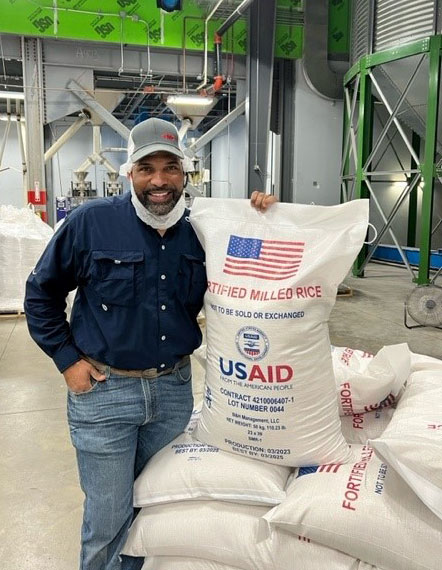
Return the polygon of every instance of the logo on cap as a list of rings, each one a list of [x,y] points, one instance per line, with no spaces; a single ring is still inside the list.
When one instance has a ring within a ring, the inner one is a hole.
[[[170,140],[176,140],[177,137],[170,133],[164,133],[160,136],[163,138]]]

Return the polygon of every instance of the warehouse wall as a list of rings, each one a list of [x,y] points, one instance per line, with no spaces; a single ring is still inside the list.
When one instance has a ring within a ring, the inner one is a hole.
[[[25,203],[23,187],[23,179],[21,159],[19,148],[16,123],[14,121],[11,125],[5,147],[3,158],[0,167],[0,205],[12,205],[19,208],[23,207]],[[7,124],[6,122],[0,120],[0,140],[2,144]]]
[[[211,157],[212,171],[211,175],[212,179],[212,197],[225,198],[243,198],[247,197],[246,177],[246,159],[247,155],[246,136],[246,125],[245,116],[239,117],[217,137],[212,142],[212,153]]]
[[[343,116],[343,103],[331,101],[319,96],[310,88],[305,79],[302,67],[302,62],[298,61],[296,65],[295,108],[294,178],[294,202],[299,203],[329,205],[340,204],[340,182],[339,178],[341,159]]]

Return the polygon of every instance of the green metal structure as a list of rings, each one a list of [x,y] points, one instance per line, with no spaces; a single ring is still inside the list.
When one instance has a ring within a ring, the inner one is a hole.
[[[429,283],[434,188],[436,175],[441,174],[436,158],[438,115],[440,92],[442,36],[436,35],[363,57],[345,74],[345,110],[343,154],[341,176],[341,193],[343,201],[358,198],[370,198],[372,206],[377,208],[384,224],[371,248],[364,247],[356,260],[353,270],[355,276],[364,277],[364,269],[384,234],[389,233],[414,281],[421,285]],[[413,83],[427,69],[427,82],[425,134],[421,139],[414,132],[410,140],[398,118],[399,112]],[[402,93],[394,105],[390,105],[375,77],[376,67],[407,58],[414,58],[411,64],[414,68]],[[410,154],[409,167],[401,165],[401,170],[386,172],[378,169],[380,148],[384,141],[393,142],[389,135],[392,126],[400,134]],[[391,227],[392,222],[397,212],[408,198],[409,211],[408,246],[412,242],[420,247],[420,260],[417,274],[411,266]],[[373,188],[382,176],[394,174],[403,176],[404,187],[396,203],[388,216],[383,212]],[[377,139],[373,134],[373,121],[375,101],[382,102],[390,115]],[[417,191],[419,186],[422,190],[422,199],[420,211],[420,236],[416,244]]]

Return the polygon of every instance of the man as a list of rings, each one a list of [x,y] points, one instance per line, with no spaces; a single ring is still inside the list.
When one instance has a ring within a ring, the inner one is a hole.
[[[65,379],[68,390],[68,419],[72,442],[76,450],[81,486],[85,496],[80,570],[133,570],[141,568],[144,560],[119,556],[133,517],[132,498],[133,482],[151,456],[182,432],[188,421],[193,407],[190,355],[201,343],[201,334],[196,318],[202,306],[206,283],[204,253],[189,222],[184,202],[185,177],[176,128],[168,122],[152,118],[133,127],[129,141],[127,170],[131,183],[131,193],[88,203],[72,213],[54,236],[27,282],[25,309],[31,336],[53,360]],[[251,204],[263,211],[275,199],[255,191]],[[66,321],[65,298],[74,288],[78,288],[70,323]]]

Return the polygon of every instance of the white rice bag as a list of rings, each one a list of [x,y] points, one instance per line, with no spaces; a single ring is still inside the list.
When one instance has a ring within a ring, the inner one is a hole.
[[[275,203],[264,215],[252,208],[248,200],[225,200],[196,198],[189,218],[206,252],[208,287],[205,297],[207,337],[207,365],[204,406],[195,437],[201,441],[244,456],[288,466],[345,461],[351,456],[341,433],[327,322],[336,297],[337,287],[345,276],[365,237],[368,219],[368,202],[361,200],[331,207]]]

